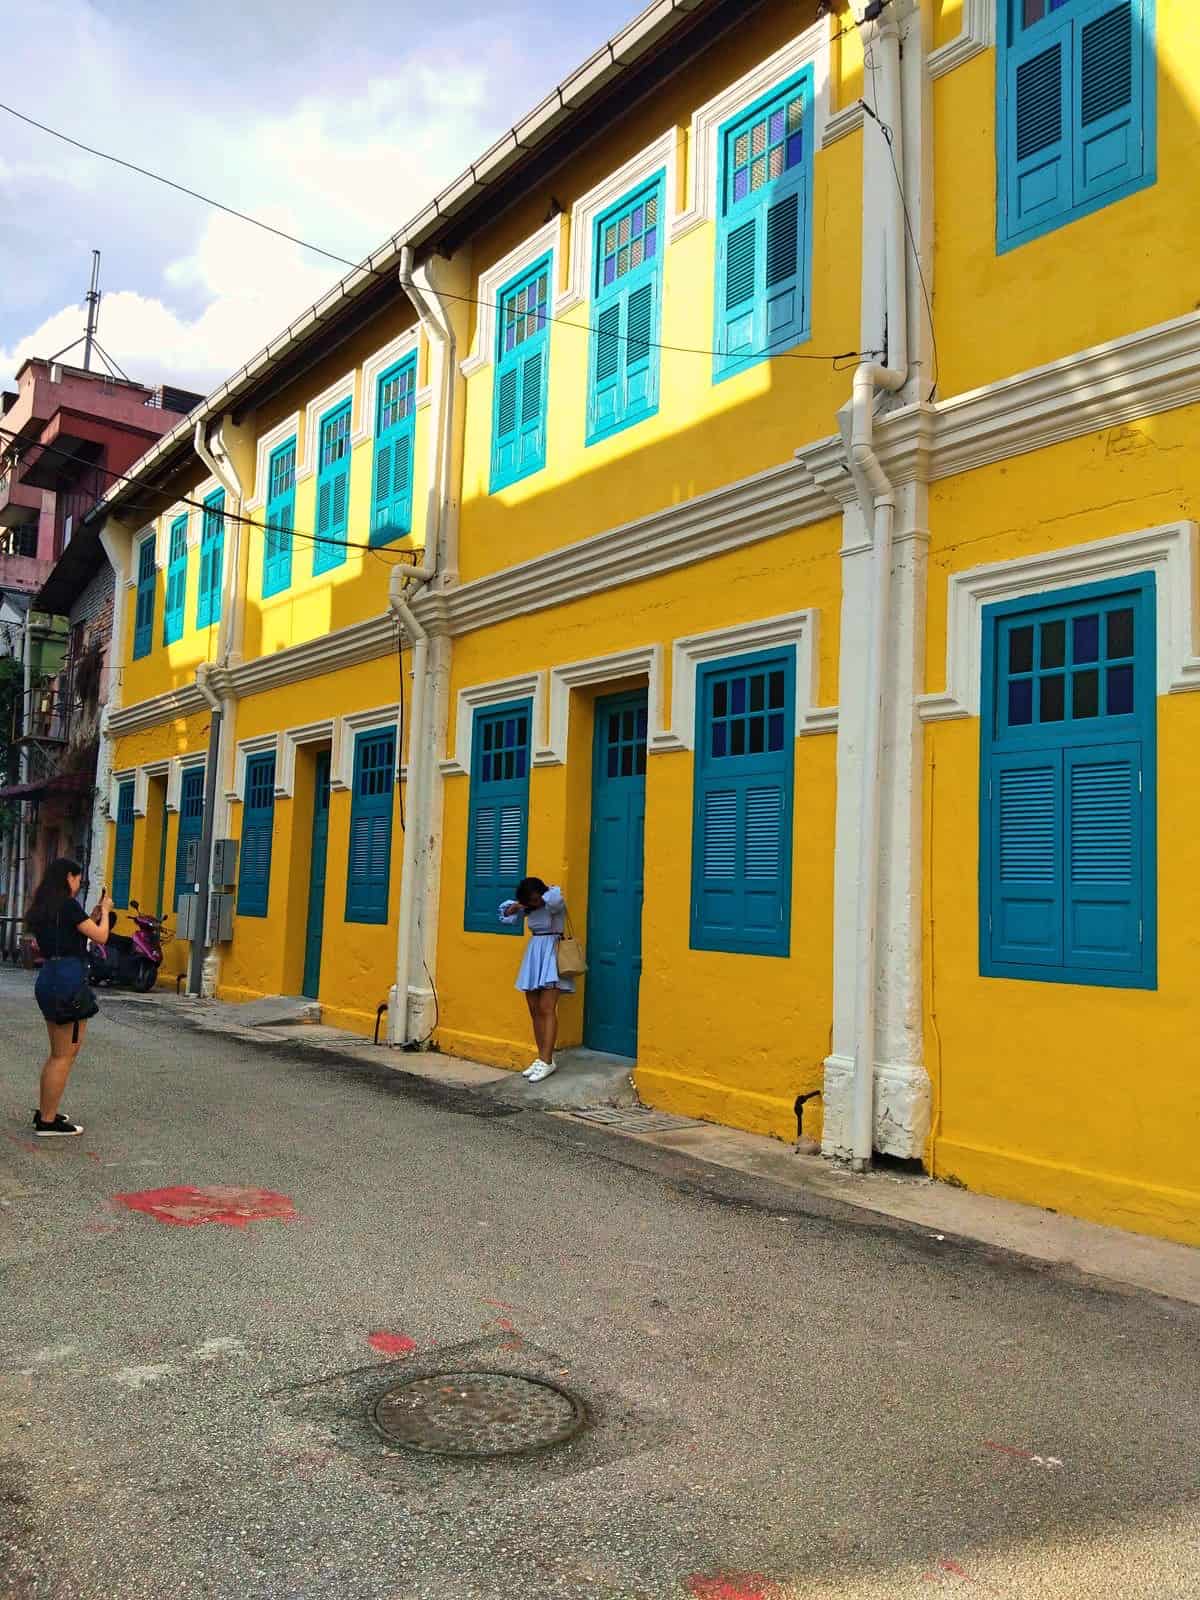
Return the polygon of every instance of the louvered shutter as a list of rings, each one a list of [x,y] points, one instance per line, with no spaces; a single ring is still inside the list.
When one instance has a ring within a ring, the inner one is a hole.
[[[168,572],[164,618],[163,642],[168,645],[178,641],[183,634],[186,595],[187,555],[187,516],[175,520],[170,531]]]
[[[1074,25],[1076,41],[1072,108],[1074,127],[1074,204],[1081,205],[1098,198],[1140,176],[1143,170],[1143,51],[1141,47],[1142,8],[1128,0],[1104,0],[1081,13]]]
[[[1063,761],[1061,750],[992,756],[989,773],[990,836],[989,845],[989,943],[992,960],[1008,964],[1058,966],[1063,961],[1062,783]]]
[[[1065,750],[1064,755],[1066,870],[1065,962],[1067,966],[1116,971],[1138,971],[1141,965],[1142,843],[1141,744],[1130,743]]]
[[[498,906],[511,895],[526,871],[529,769],[530,704],[526,702],[476,715],[474,721],[469,817],[465,928],[476,931],[520,933],[522,928],[498,922]]]
[[[494,430],[494,470],[497,478],[508,479],[516,472],[518,465],[518,395],[519,363],[514,362],[497,372],[497,397]]]
[[[693,917],[697,932],[706,939],[738,934],[741,922],[741,882],[739,874],[740,795],[737,786],[710,782],[703,785],[697,808],[699,835],[700,875],[693,894]]]
[[[224,519],[224,494],[219,491],[204,501],[201,547],[200,576],[197,605],[197,628],[206,627],[219,622],[221,613],[221,583],[223,563]]]
[[[246,765],[243,824],[240,848],[237,915],[263,917],[268,913],[274,813],[275,755],[249,756]]]
[[[521,408],[519,466],[521,470],[536,468],[545,461],[545,416],[544,393],[545,351],[540,345],[522,360],[521,373]]]
[[[785,835],[788,807],[784,786],[779,783],[761,783],[750,781],[745,787],[742,798],[743,882],[742,925],[748,939],[760,936],[771,942],[779,938],[785,912],[786,899],[785,870],[790,863],[790,850]]]
[[[653,408],[657,398],[657,351],[650,348],[656,332],[656,278],[652,277],[638,287],[630,290],[627,301],[626,322],[624,415],[627,421]]]
[[[723,234],[721,245],[722,256],[718,278],[722,302],[720,314],[723,332],[718,344],[722,354],[732,358],[748,355],[756,346],[756,310],[758,294],[758,248],[759,218],[755,214]]]
[[[135,660],[148,654],[152,645],[156,573],[155,562],[155,539],[151,536],[144,539],[139,547],[133,656]]]
[[[1071,138],[1071,99],[1072,23],[1066,20],[1056,25],[1042,24],[1022,32],[1006,53],[1005,133],[1007,150],[1004,190],[1009,233],[1022,233],[1046,224],[1067,213],[1072,203]]]
[[[764,288],[765,310],[764,343],[771,348],[799,337],[804,323],[802,269],[804,228],[802,191],[797,188],[766,208],[765,235],[765,275]]]
[[[412,528],[411,473],[415,400],[415,358],[411,357],[381,375],[376,390],[376,435],[373,475],[370,539],[371,544],[384,544],[408,534]]]
[[[592,390],[590,401],[590,422],[592,430],[602,430],[615,424],[621,416],[622,368],[622,328],[626,307],[626,296],[620,295],[600,310],[596,318],[595,348]]]
[[[388,919],[392,828],[396,784],[394,728],[361,733],[356,738],[347,881],[346,921],[385,925]]]
[[[123,908],[128,906],[131,892],[131,879],[134,833],[134,785],[131,781],[119,784],[111,892],[114,905]]]

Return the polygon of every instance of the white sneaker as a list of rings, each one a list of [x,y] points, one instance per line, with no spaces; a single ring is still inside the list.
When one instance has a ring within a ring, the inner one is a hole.
[[[538,1069],[544,1067],[545,1064],[540,1057],[533,1062],[523,1071],[522,1076],[527,1079],[531,1078]]]
[[[542,1081],[554,1073],[557,1069],[557,1063],[553,1061],[548,1063],[540,1059],[525,1075],[529,1081],[534,1083]]]

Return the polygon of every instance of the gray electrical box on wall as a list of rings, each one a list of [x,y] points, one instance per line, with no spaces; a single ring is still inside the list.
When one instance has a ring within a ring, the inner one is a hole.
[[[200,898],[195,892],[179,895],[175,934],[177,938],[194,941],[200,936],[203,924],[200,912]]]
[[[235,887],[238,855],[238,840],[220,839],[213,842],[211,882],[213,888],[231,889]]]
[[[226,893],[214,893],[210,896],[208,911],[208,931],[207,942],[210,946],[231,941],[233,936],[234,895]]]

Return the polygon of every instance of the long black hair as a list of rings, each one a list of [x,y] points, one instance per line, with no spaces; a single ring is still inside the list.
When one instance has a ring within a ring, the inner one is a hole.
[[[68,878],[72,874],[82,874],[83,868],[79,862],[70,857],[59,857],[49,865],[29,904],[25,917],[26,926],[32,928],[38,925],[54,924],[61,908],[72,896]]]

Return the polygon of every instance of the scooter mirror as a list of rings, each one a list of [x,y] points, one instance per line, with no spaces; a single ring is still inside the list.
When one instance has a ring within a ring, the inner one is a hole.
[[[135,911],[140,910],[139,902],[135,899],[131,899],[129,902],[130,908]]]

